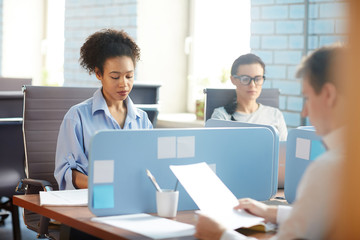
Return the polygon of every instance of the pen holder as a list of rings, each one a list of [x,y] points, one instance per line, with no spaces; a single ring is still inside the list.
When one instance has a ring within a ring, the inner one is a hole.
[[[180,192],[169,189],[162,189],[162,192],[157,191],[156,194],[157,214],[162,217],[175,217],[177,212],[178,204],[179,193]]]

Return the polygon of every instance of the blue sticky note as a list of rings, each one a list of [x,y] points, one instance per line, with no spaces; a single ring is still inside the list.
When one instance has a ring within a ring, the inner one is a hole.
[[[113,185],[95,185],[93,188],[93,206],[96,210],[97,209],[114,208],[114,190]]]
[[[320,155],[326,151],[325,147],[324,146],[321,141],[317,140],[312,140],[311,143],[310,160],[314,160]]]

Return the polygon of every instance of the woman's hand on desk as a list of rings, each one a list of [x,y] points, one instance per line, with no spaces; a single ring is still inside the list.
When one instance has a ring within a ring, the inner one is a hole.
[[[247,198],[242,198],[244,199],[239,199],[239,205],[234,208],[237,209],[241,209],[245,210],[250,213],[257,216],[262,217],[264,218],[266,222],[276,223],[277,211],[277,207],[275,206],[269,206],[253,199]]]
[[[210,218],[205,215],[198,213],[198,220],[196,226],[196,232],[194,236],[199,239],[208,240],[219,240],[225,230],[225,227],[224,227],[220,224],[214,220]]]

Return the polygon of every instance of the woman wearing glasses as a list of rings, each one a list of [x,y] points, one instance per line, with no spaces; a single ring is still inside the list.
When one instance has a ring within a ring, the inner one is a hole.
[[[251,123],[270,125],[274,126],[279,132],[279,137],[280,141],[285,141],[287,137],[287,127],[283,115],[279,109],[257,103],[257,99],[260,95],[265,78],[264,74],[265,70],[265,64],[259,57],[250,53],[241,56],[234,61],[231,70],[231,81],[236,87],[236,100],[233,101],[224,106],[215,109],[211,117],[213,119],[230,120]]]

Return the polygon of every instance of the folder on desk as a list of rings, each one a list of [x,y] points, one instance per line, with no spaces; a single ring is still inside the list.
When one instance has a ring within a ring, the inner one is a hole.
[[[274,176],[277,171],[277,154],[278,149],[274,148],[275,137],[272,131],[265,127],[258,127],[254,128],[213,128],[191,129],[164,129],[142,130],[111,130],[98,132],[92,139],[89,155],[89,176],[88,180],[89,194],[89,208],[96,216],[105,216],[121,214],[147,213],[156,212],[155,191],[145,172],[148,168],[155,177],[161,188],[175,189],[176,178],[170,170],[168,165],[180,165],[204,162],[212,166],[219,178],[224,182],[237,198],[250,197],[259,200],[268,200],[273,196],[277,181]],[[181,185],[179,185],[179,203],[178,210],[193,210],[198,209],[194,202]]]
[[[46,191],[41,191],[39,192],[40,198],[40,205],[53,206],[87,206],[88,204],[88,189],[79,189],[77,190],[68,190],[52,191],[44,192]]]

